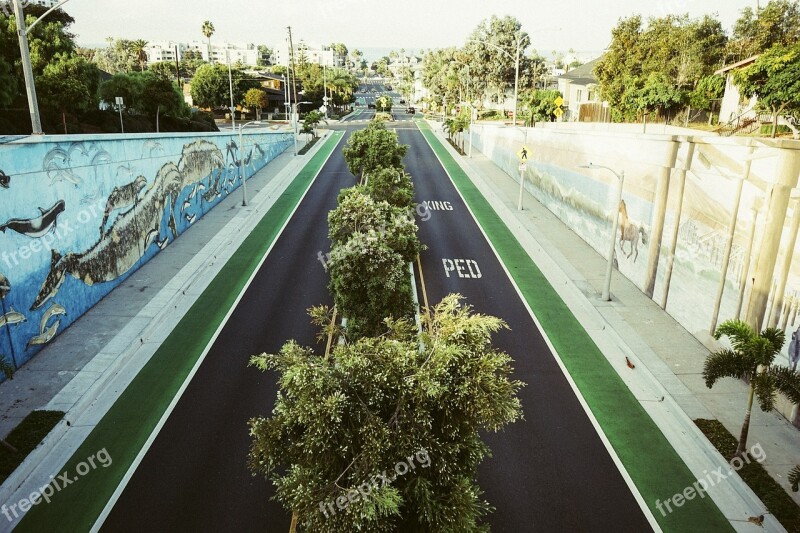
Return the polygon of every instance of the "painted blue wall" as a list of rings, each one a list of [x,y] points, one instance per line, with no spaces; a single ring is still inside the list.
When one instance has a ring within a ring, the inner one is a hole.
[[[48,343],[129,276],[241,185],[238,162],[243,153],[246,176],[250,176],[285,150],[293,140],[290,133],[260,132],[244,134],[244,150],[239,148],[239,136],[223,133],[29,137],[0,145],[0,355],[19,368]]]

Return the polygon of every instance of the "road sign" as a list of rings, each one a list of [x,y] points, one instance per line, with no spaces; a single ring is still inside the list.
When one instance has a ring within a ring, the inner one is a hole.
[[[556,108],[554,112],[553,112],[556,117],[559,118],[564,114],[564,112],[562,108],[558,107],[559,108]]]
[[[319,110],[322,113],[326,113],[327,111],[327,106],[324,105],[320,107]]]
[[[326,104],[328,103],[329,99],[327,96],[324,96],[323,99],[323,103]]]
[[[563,97],[560,95],[555,99],[554,104],[559,107],[564,103]]]
[[[517,152],[516,156],[517,155],[521,163],[526,163],[529,159],[530,151],[528,147],[524,146]]]
[[[123,97],[115,97],[115,101],[116,105],[124,105]]]
[[[526,169],[527,168],[527,164],[525,163],[520,163],[518,167],[518,168],[520,172],[524,172]]]

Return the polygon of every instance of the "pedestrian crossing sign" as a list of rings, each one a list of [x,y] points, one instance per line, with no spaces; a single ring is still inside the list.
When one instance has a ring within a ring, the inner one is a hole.
[[[529,159],[530,155],[530,151],[528,147],[524,146],[517,152],[516,156],[517,155],[521,163],[526,163]]]

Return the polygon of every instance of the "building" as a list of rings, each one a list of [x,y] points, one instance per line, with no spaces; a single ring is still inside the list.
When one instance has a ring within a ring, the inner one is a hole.
[[[49,9],[56,6],[59,0],[21,0],[22,9],[30,5],[38,5]],[[0,0],[0,13],[13,14],[14,12],[14,6],[12,0]]]
[[[167,61],[173,62],[182,58],[187,51],[195,52],[205,61],[209,61],[209,49],[207,41],[195,41],[181,43],[173,41],[158,41],[150,42],[145,49],[148,59],[148,63]],[[240,62],[245,65],[254,67],[258,65],[261,56],[257,46],[251,43],[244,44],[224,43],[211,42],[211,60],[216,63],[227,64],[228,60],[233,64]]]
[[[388,67],[394,77],[399,78],[402,70],[407,67],[413,72],[416,72],[422,69],[422,58],[414,56],[401,56],[394,60]]]
[[[300,40],[294,43],[294,55],[295,62],[303,62],[322,65],[333,68],[332,67],[336,66],[335,54],[329,47],[313,44]],[[277,65],[283,65],[289,67],[291,59],[288,38],[275,46],[273,63]]]
[[[558,77],[558,89],[561,93],[564,100],[563,106],[565,113],[562,120],[567,121],[575,121],[579,120],[581,107],[588,104],[593,106],[601,103],[598,96],[597,85],[597,80],[594,75],[593,70],[599,59],[598,58],[573,69]]]
[[[733,74],[735,71],[750,65],[759,57],[756,55],[723,68],[715,72],[715,74],[724,76],[726,80],[725,90],[720,108],[719,123],[721,124],[732,123],[737,121],[747,121],[757,118],[757,113],[755,109],[757,98],[755,97],[748,99],[742,96],[738,88],[733,80]]]

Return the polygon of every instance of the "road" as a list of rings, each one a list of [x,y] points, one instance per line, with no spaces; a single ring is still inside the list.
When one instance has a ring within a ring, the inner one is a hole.
[[[277,351],[290,337],[305,345],[315,345],[314,332],[305,313],[309,306],[332,302],[326,287],[328,278],[316,256],[328,251],[326,214],[334,208],[338,189],[355,184],[344,163],[340,144],[298,208],[173,411],[103,524],[103,531],[288,531],[290,516],[276,503],[268,500],[274,492],[268,481],[252,477],[245,464],[250,443],[246,422],[252,417],[269,414],[276,394],[275,376],[246,367],[251,354]],[[486,435],[495,457],[485,462],[478,476],[486,497],[498,510],[487,518],[494,531],[648,531],[650,527],[502,267],[419,131],[409,121],[388,124],[397,129],[401,142],[410,146],[405,166],[414,179],[418,201],[439,202],[429,221],[420,223],[420,236],[428,248],[421,257],[429,297],[433,303],[449,292],[461,292],[478,311],[503,317],[512,329],[496,336],[496,345],[514,357],[515,377],[529,384],[520,392],[525,418],[498,434]],[[469,266],[470,277],[459,276],[459,270],[444,270],[448,264]],[[475,263],[456,263],[459,258]]]
[[[211,349],[206,358],[119,498],[103,526],[102,531],[288,531],[291,518],[277,503],[268,500],[274,493],[271,484],[262,478],[252,476],[246,465],[250,442],[247,423],[251,417],[269,415],[277,393],[276,375],[263,373],[247,366],[249,356],[263,352],[276,353],[288,339],[295,339],[304,346],[316,346],[315,329],[310,325],[306,310],[313,305],[333,304],[327,288],[328,277],[317,257],[317,251],[328,252],[327,212],[336,207],[337,191],[356,182],[347,169],[341,151],[337,150],[313,184]]]
[[[420,255],[429,301],[433,304],[449,293],[461,293],[476,311],[503,318],[511,329],[496,334],[495,345],[513,357],[516,378],[528,384],[520,393],[524,417],[502,432],[485,436],[495,457],[484,462],[480,470],[479,481],[487,500],[498,509],[488,519],[493,531],[649,531],[650,526],[587,416],[502,266],[427,143],[417,130],[398,129],[400,142],[411,146],[404,162],[406,169],[414,178],[416,201],[430,205],[430,220],[419,223],[421,240],[429,248]]]

